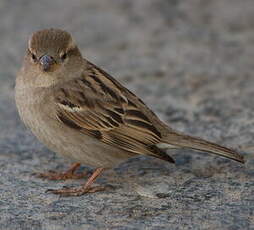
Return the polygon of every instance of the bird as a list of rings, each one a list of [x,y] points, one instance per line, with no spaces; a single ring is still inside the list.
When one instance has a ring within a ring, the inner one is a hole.
[[[175,130],[159,119],[156,115],[144,102],[105,71],[83,57],[79,49],[71,35],[63,29],[50,28],[34,32],[29,39],[22,66],[16,77],[15,94],[16,105],[21,119],[37,138],[51,150],[57,153],[69,158],[74,162],[68,170],[64,172],[51,171],[39,174],[40,177],[55,180],[60,180],[85,177],[86,173],[75,173],[81,164],[95,168],[93,173],[84,184],[78,187],[55,189],[49,189],[52,193],[67,196],[78,196],[103,190],[103,186],[93,186],[94,181],[107,169],[113,168],[122,162],[137,155],[151,156],[172,163],[176,162],[168,153],[169,149],[189,149],[211,153],[234,160],[244,164],[244,157],[234,150],[200,138],[191,136]]]

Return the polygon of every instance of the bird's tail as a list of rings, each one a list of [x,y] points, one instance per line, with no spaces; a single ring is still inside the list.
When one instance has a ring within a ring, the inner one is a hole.
[[[208,152],[228,158],[239,162],[244,163],[244,158],[240,154],[233,150],[214,143],[204,140],[200,138],[190,136],[176,132],[171,132],[164,138],[162,138],[162,142],[158,144],[157,145],[158,148],[162,148],[166,149],[173,148],[188,148],[196,150]]]

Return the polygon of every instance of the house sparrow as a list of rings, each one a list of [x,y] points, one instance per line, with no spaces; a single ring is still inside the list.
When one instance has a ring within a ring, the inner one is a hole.
[[[102,190],[102,187],[92,187],[91,185],[104,169],[111,168],[123,161],[139,154],[155,157],[173,163],[175,162],[167,153],[167,149],[186,148],[209,152],[244,163],[243,157],[233,150],[199,138],[189,136],[174,130],[164,123],[135,95],[123,86],[107,73],[87,60],[83,58],[77,46],[68,32],[58,29],[46,29],[34,33],[30,38],[22,67],[16,78],[15,97],[19,114],[26,126],[30,128],[36,137],[50,149],[72,159],[77,162],[67,171],[63,173],[52,172],[39,174],[49,179],[57,179],[80,178],[84,174],[75,174],[75,170],[82,164],[89,165],[97,169],[83,186],[76,188],[66,188],[50,191],[54,193],[68,196],[72,195],[76,196],[91,192]]]

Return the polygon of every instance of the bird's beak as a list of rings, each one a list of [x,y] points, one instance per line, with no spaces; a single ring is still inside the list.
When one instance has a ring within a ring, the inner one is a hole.
[[[48,55],[44,55],[39,59],[42,69],[42,70],[46,72],[50,70],[51,67],[55,62],[54,58]]]

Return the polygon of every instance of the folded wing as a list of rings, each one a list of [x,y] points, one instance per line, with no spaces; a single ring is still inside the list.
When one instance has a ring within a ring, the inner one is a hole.
[[[58,107],[58,111],[57,116],[58,120],[72,128],[78,129],[82,133],[92,136],[103,142],[113,146],[135,154],[142,154],[149,155],[169,161],[174,162],[172,158],[154,145],[160,142],[161,137],[160,133],[145,114],[140,109],[138,105],[125,96],[126,89],[121,87],[101,70],[93,65],[90,71],[83,74],[80,78],[70,81],[67,87],[59,87],[55,95],[55,101]]]

